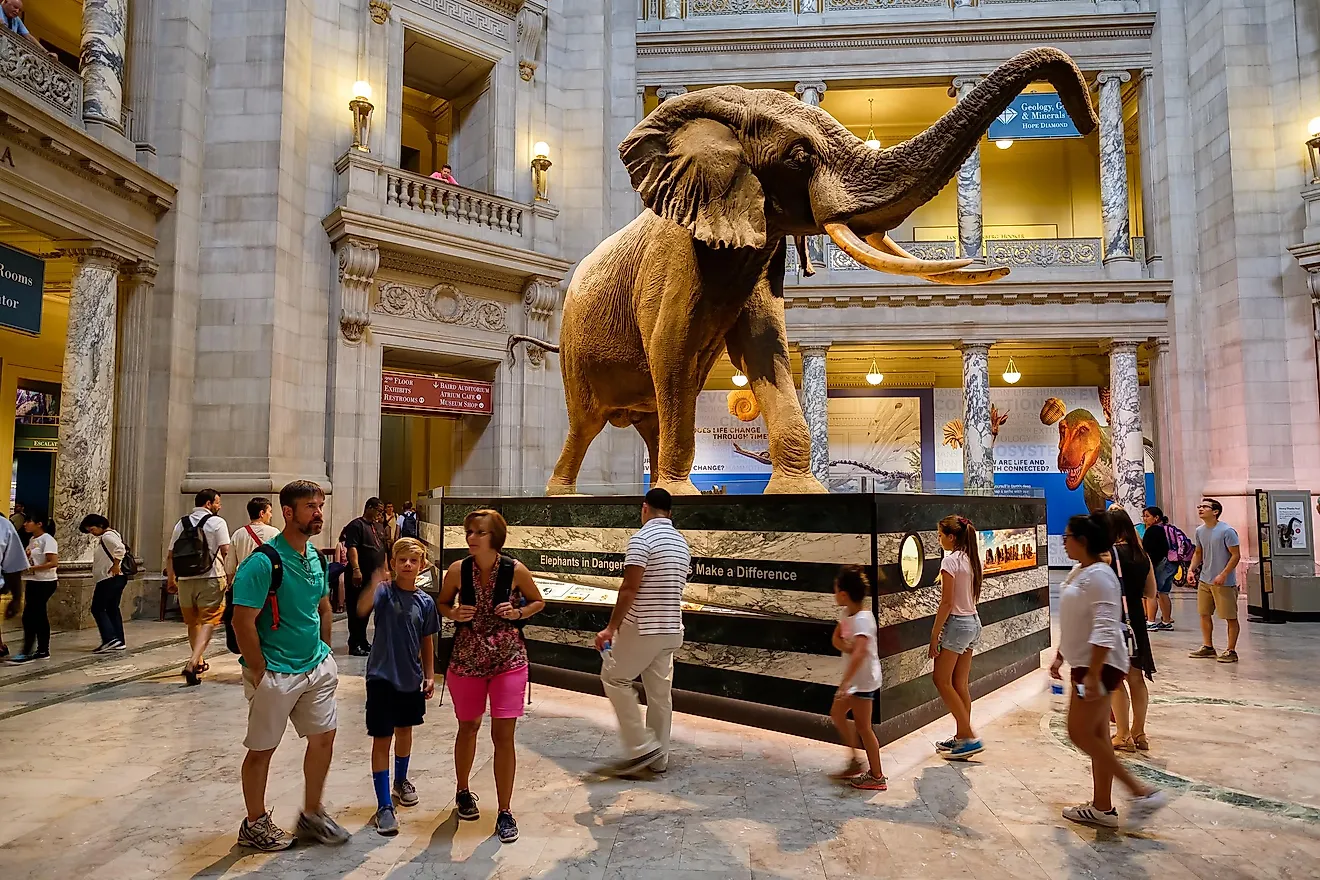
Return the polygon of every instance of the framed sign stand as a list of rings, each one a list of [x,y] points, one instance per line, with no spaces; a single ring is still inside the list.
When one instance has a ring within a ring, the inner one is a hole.
[[[1288,622],[1287,601],[1282,602],[1283,608],[1276,607],[1276,579],[1312,575],[1314,570],[1314,539],[1310,507],[1310,493],[1306,491],[1270,491],[1257,489],[1255,493],[1259,560],[1257,581],[1259,604],[1251,601],[1257,597],[1249,594],[1248,605],[1249,621],[1277,624]]]

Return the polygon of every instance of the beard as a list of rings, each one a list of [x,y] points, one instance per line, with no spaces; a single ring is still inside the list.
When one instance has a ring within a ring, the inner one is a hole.
[[[306,524],[295,524],[296,529],[302,534],[309,537],[319,535],[323,529],[323,520],[314,520]]]

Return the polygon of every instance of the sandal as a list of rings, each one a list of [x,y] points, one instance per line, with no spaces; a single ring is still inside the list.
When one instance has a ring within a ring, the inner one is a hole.
[[[1112,747],[1117,751],[1130,752],[1136,752],[1136,747],[1131,737],[1121,738],[1116,735],[1111,738]]]
[[[204,673],[209,671],[209,662],[204,661],[195,668],[198,673]]]
[[[201,684],[199,670],[190,666],[185,666],[181,672],[188,686],[197,686]]]
[[[1133,737],[1133,743],[1136,749],[1142,751],[1149,751],[1150,747],[1149,740],[1145,734],[1141,734]]]

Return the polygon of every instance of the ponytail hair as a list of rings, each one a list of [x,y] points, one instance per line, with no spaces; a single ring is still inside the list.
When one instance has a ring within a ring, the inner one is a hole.
[[[32,522],[34,521],[40,524],[44,533],[53,534],[55,530],[55,524],[53,520],[45,510],[40,508],[31,508],[26,515],[27,521]]]
[[[1162,524],[1168,524],[1168,518],[1164,514],[1161,508],[1157,506],[1148,506],[1144,508],[1144,512],[1148,513],[1156,519]]]
[[[938,525],[940,531],[951,536],[954,544],[954,551],[962,551],[968,556],[972,573],[972,590],[974,602],[979,602],[983,578],[983,569],[979,551],[977,532],[970,520],[963,516],[954,514],[942,518]]]

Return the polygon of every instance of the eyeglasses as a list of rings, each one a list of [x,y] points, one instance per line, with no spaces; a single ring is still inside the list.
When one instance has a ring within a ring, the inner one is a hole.
[[[1064,532],[1062,536],[1064,540],[1072,539],[1076,540],[1076,535],[1069,532]]]
[[[1208,504],[1199,504],[1196,509],[1213,509],[1213,506]]]

